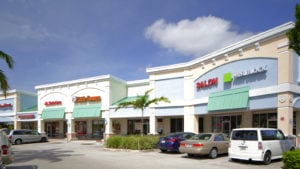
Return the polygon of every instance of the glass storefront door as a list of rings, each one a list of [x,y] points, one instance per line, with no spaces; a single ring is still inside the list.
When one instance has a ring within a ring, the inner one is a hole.
[[[49,138],[50,137],[58,137],[60,135],[59,130],[59,123],[57,122],[46,122],[45,124],[46,128],[46,132]]]
[[[231,130],[235,128],[240,128],[242,121],[242,115],[217,115],[212,117],[212,132],[221,132],[226,134],[230,134]]]

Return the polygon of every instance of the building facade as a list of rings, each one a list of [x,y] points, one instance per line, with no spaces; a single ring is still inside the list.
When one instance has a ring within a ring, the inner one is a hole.
[[[107,134],[111,134],[109,115],[110,105],[120,99],[126,97],[127,93],[126,83],[124,81],[109,75],[95,77],[76,80],[37,86],[35,87],[38,95],[38,113],[40,117],[38,123],[40,133],[41,132],[46,132],[49,137],[61,138],[66,137],[70,139],[90,138],[101,139]]]
[[[294,51],[288,48],[289,41],[286,36],[286,32],[295,26],[290,22],[254,36],[232,45],[186,63],[152,68],[147,69],[149,76],[151,88],[155,89],[155,96],[163,95],[171,100],[171,104],[160,106],[154,106],[150,108],[150,112],[154,117],[150,117],[150,123],[153,127],[153,133],[162,126],[168,132],[184,131],[201,132],[223,132],[229,134],[232,129],[243,127],[263,127],[280,128],[287,134],[293,134],[298,135],[300,131],[300,115],[299,104],[300,88],[299,84],[300,80],[299,58]]]
[[[89,138],[101,139],[114,134],[119,134],[123,135],[143,133],[153,134],[183,131],[198,132],[220,132],[229,133],[233,128],[248,127],[263,127],[280,128],[287,134],[299,135],[300,131],[300,60],[298,55],[288,47],[289,42],[286,36],[286,32],[294,27],[294,23],[290,22],[251,37],[242,41],[185,63],[150,68],[146,70],[149,75],[149,79],[126,82],[113,76],[107,75],[36,86],[38,101],[38,120],[37,127],[40,132],[46,132],[49,137],[66,137],[70,139]],[[161,103],[148,107],[142,115],[140,110],[129,107],[115,111],[116,106],[121,102],[135,99],[149,89],[153,89],[149,97],[153,98],[163,96],[168,98],[172,103]],[[141,124],[142,116],[144,123]]]
[[[37,113],[37,95],[34,93],[22,91],[14,90],[9,90],[6,97],[2,94],[1,93],[0,100],[0,122],[1,128],[18,129],[22,128],[27,129],[33,129],[37,130],[37,122],[38,118]]]

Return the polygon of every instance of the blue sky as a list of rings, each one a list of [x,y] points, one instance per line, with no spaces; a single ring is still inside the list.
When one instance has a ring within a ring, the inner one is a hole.
[[[1,68],[8,77],[11,89],[24,90],[34,92],[34,86],[109,74],[127,81],[144,79],[148,78],[145,68],[174,64],[188,61],[246,38],[250,36],[267,30],[290,21],[295,21],[294,14],[294,7],[300,0],[0,0],[0,49],[13,57],[16,63],[13,70],[7,69],[5,64],[0,63]]]

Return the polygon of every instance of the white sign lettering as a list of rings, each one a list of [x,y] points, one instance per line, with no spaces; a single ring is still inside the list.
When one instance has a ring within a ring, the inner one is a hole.
[[[250,75],[259,73],[264,72],[268,71],[267,70],[267,65],[264,66],[263,66],[256,68],[252,69],[239,72],[234,74],[234,77],[237,78]]]

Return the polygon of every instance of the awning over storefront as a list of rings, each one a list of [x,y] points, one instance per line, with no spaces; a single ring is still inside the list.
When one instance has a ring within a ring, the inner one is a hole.
[[[242,87],[244,88],[240,88],[218,92],[210,94],[208,104],[208,111],[231,110],[234,109],[239,109],[246,108],[248,107],[249,97],[249,93],[250,87]]]
[[[59,108],[46,108],[42,111],[42,115],[41,118],[45,120],[52,119],[64,119],[65,108],[63,107]]]
[[[101,117],[101,105],[99,104],[93,104],[91,105],[82,105],[78,106],[80,105],[74,107],[73,114],[73,118],[86,118]]]
[[[14,118],[12,117],[0,117],[0,122],[3,123],[10,123],[14,122]]]

